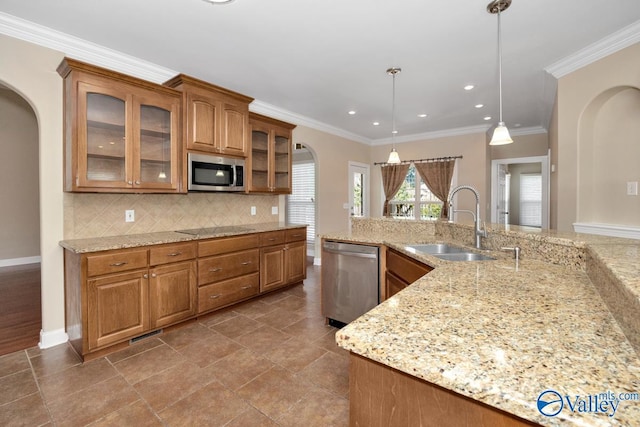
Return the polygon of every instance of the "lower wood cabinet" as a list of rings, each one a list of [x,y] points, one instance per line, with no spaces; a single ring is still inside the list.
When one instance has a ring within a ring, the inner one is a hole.
[[[386,253],[385,288],[385,297],[389,298],[402,290],[412,283],[432,270],[433,268],[392,249],[388,249]]]
[[[71,344],[84,360],[99,356],[111,346],[122,345],[131,339],[194,318],[199,315],[237,303],[274,289],[302,282],[306,277],[306,227],[212,239],[90,253],[76,253],[65,249],[65,291],[66,325]]]

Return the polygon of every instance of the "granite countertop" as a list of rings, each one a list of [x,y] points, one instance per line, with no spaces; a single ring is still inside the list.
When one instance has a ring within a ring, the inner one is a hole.
[[[640,359],[585,269],[527,258],[527,253],[517,265],[514,258],[490,251],[498,259],[494,261],[464,262],[442,261],[431,256],[412,253],[404,245],[411,243],[442,242],[442,238],[432,236],[416,241],[415,233],[330,233],[323,238],[356,242],[384,244],[437,268],[410,286],[346,326],[335,335],[341,347],[383,364],[528,420],[544,425],[612,426],[613,425],[640,425],[640,401],[621,401],[613,417],[602,414],[572,412],[566,407],[555,417],[546,417],[539,412],[536,405],[538,397],[545,390],[552,389],[573,399],[601,393],[640,393]],[[640,240],[593,237],[582,240],[568,234],[543,236],[534,231],[534,238],[551,239],[554,243],[590,250],[595,262],[606,262],[632,292],[637,292],[640,281]]]
[[[143,246],[191,241],[205,239],[281,230],[293,228],[305,227],[306,225],[278,222],[243,225],[210,227],[195,229],[125,235],[63,240],[59,242],[60,246],[75,253],[83,253],[96,252],[117,249],[133,248]]]

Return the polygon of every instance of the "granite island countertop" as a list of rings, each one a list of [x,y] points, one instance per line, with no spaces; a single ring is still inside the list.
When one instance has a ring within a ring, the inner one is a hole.
[[[539,412],[536,405],[538,396],[545,390],[552,389],[564,395],[585,397],[610,391],[617,393],[640,393],[640,358],[585,269],[527,258],[526,254],[517,265],[513,258],[492,252],[498,259],[494,261],[464,262],[448,262],[407,250],[405,243],[443,242],[443,237],[427,236],[417,241],[415,233],[375,233],[358,231],[354,233],[335,233],[322,236],[330,239],[386,245],[437,268],[410,286],[351,323],[336,334],[336,340],[341,347],[380,363],[530,421],[544,425],[576,425],[583,426],[640,425],[640,401],[621,401],[613,417],[602,414],[571,412],[566,406],[556,417],[546,417]],[[608,260],[631,288],[639,281],[640,241],[595,237],[577,241],[570,235],[555,235],[548,237],[558,243],[589,252],[590,262]]]
[[[303,224],[295,224],[280,222],[272,222],[270,223],[262,223],[242,225],[209,227],[194,229],[147,233],[89,238],[63,240],[59,242],[60,246],[75,253],[85,253],[119,249],[132,248],[151,245],[173,243],[205,239],[235,236],[246,234],[290,229],[292,228],[307,227]]]

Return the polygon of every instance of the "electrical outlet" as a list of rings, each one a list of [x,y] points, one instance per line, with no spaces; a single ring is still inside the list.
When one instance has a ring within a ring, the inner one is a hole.
[[[278,213],[278,208],[277,206],[273,206],[271,211],[272,213],[272,215],[277,215]]]
[[[638,183],[637,181],[635,182],[627,182],[627,195],[632,196],[637,196],[638,194]]]
[[[125,222],[134,222],[135,220],[135,211],[133,210],[126,210],[125,213]]]
[[[250,212],[252,216],[255,216],[257,213],[256,207],[255,206],[251,206]]]

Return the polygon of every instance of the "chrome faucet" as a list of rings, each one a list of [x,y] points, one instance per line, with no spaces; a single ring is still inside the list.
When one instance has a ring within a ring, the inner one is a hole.
[[[453,189],[450,194],[448,200],[449,205],[448,218],[451,223],[453,221],[455,212],[462,212],[469,213],[473,216],[475,227],[475,246],[477,249],[481,249],[481,237],[487,237],[487,233],[486,226],[482,229],[480,225],[480,199],[478,191],[473,187],[466,185],[462,185]],[[454,195],[459,191],[464,189],[469,190],[474,194],[476,201],[476,213],[468,210],[458,210],[454,209],[452,202]]]

